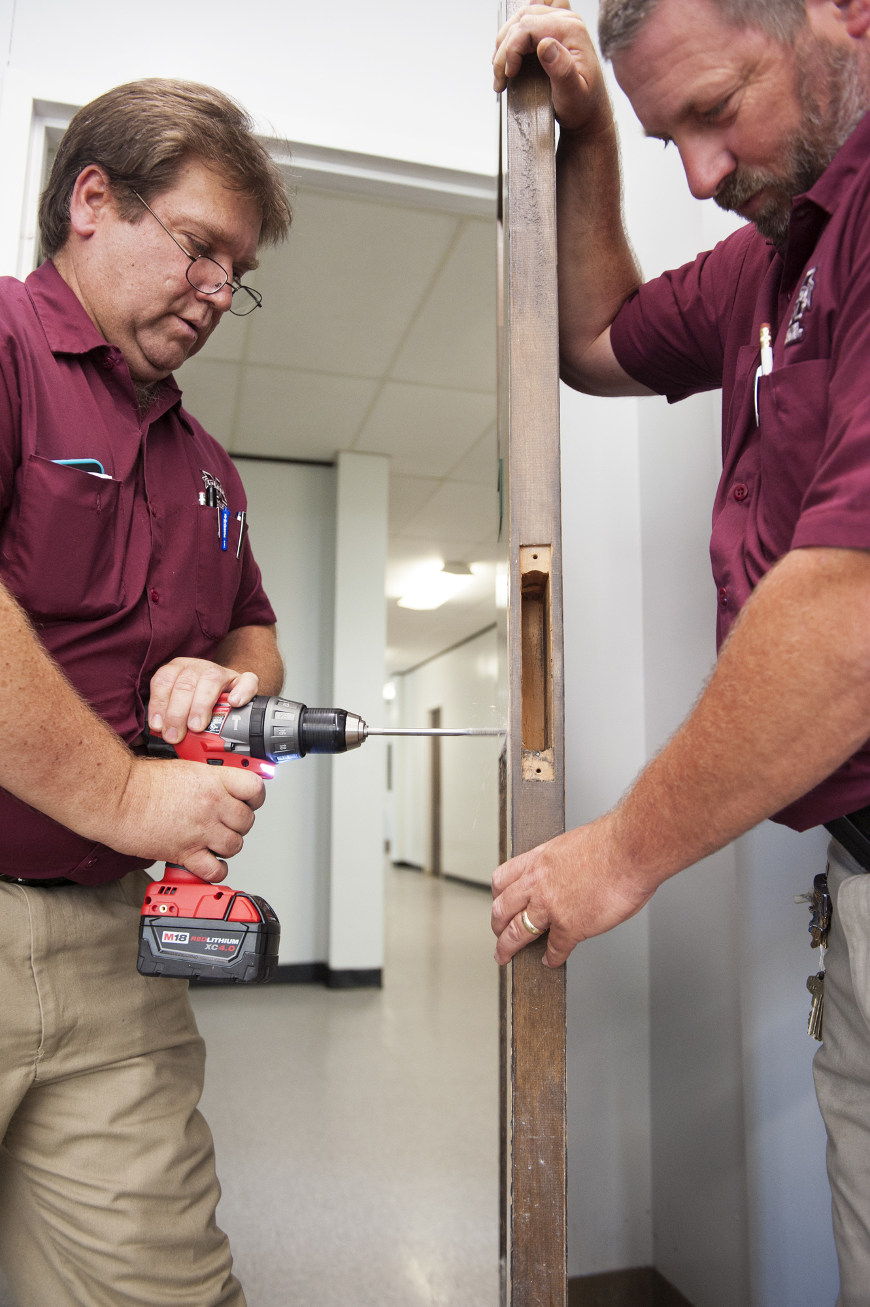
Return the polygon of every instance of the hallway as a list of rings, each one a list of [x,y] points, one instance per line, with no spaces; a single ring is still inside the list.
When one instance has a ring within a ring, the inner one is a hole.
[[[224,1191],[218,1221],[229,1234],[250,1307],[494,1307],[498,1300],[498,1209],[497,970],[493,961],[487,892],[405,870],[389,869],[387,883],[387,939],[383,990],[331,991],[317,985],[197,990],[193,1000],[210,1055],[203,1108],[213,1130]]]

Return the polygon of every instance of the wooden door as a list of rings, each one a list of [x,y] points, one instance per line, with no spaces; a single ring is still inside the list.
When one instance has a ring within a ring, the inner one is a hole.
[[[564,830],[564,745],[559,414],[555,220],[554,122],[547,79],[535,59],[530,59],[502,98],[501,264],[499,438],[506,493],[506,533],[510,549],[508,640],[509,724],[506,761],[506,823],[508,855],[521,853]],[[524,948],[502,974],[502,1298],[507,1307],[564,1307],[567,1301],[566,1213],[566,1142],[565,971],[542,968],[543,939]],[[519,7],[520,0],[507,0],[507,17]]]

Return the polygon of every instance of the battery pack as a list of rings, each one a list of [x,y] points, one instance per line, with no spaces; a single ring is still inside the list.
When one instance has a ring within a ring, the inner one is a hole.
[[[137,969],[143,975],[226,981],[238,983],[262,983],[272,978],[277,966],[280,926],[276,915],[268,903],[258,896],[202,886],[210,891],[205,900],[210,907],[225,908],[225,916],[213,912],[193,916],[181,914],[175,902],[166,902],[173,889],[164,882],[155,882],[149,888],[140,919]]]

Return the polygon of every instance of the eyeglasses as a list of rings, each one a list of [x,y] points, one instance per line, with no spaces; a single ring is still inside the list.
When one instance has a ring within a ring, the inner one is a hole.
[[[165,224],[134,189],[131,193],[138,199],[190,261],[189,266],[186,271],[186,278],[193,288],[199,292],[212,295],[217,293],[229,283],[231,287],[232,297],[230,312],[236,316],[246,316],[262,305],[262,295],[254,289],[241,283],[235,279],[231,282],[224,268],[215,260],[208,256],[190,254]]]

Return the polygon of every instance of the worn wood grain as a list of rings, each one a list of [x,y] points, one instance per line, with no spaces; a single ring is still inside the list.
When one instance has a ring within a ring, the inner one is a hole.
[[[559,416],[555,222],[554,126],[547,79],[532,58],[503,98],[502,181],[502,292],[500,446],[508,470],[506,499],[511,571],[508,627],[509,711],[506,790],[510,855],[526,851],[564,829],[564,747]],[[564,1307],[567,1302],[566,1215],[566,1146],[565,973],[541,967],[544,940],[524,948],[506,971],[502,987],[503,1089],[503,1302],[510,1307]],[[508,0],[508,15],[519,5]]]

